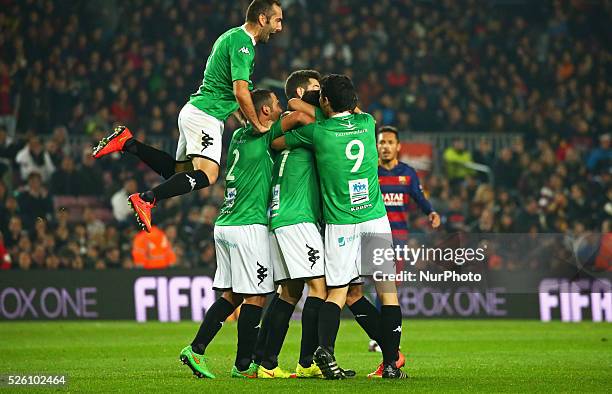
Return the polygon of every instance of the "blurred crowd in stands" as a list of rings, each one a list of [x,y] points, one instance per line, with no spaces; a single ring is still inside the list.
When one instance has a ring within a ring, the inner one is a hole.
[[[485,139],[474,151],[467,150],[460,138],[441,154],[444,165],[421,181],[437,210],[443,215],[445,231],[500,232],[562,232],[574,237],[590,232],[611,233],[612,187],[610,134],[612,123],[611,53],[609,44],[612,1],[515,1],[321,0],[284,0],[284,31],[258,49],[254,83],[275,88],[281,98],[283,80],[294,69],[309,68],[352,75],[359,92],[360,107],[375,115],[379,124],[393,124],[403,132],[520,132],[523,141],[495,151]],[[118,123],[128,125],[140,139],[172,145],[177,136],[176,117],[181,106],[200,83],[205,62],[215,38],[229,27],[242,24],[247,1],[141,0],[122,2],[115,0],[0,0],[0,233],[0,268],[50,268],[97,269],[154,265],[142,253],[154,250],[156,261],[186,267],[215,267],[212,226],[223,197],[223,184],[180,198],[170,199],[155,210],[155,223],[162,231],[146,239],[140,238],[126,201],[127,195],[159,182],[159,178],[127,153],[93,162],[90,147]],[[466,167],[463,163],[478,162],[491,168],[495,183]],[[416,210],[411,220],[412,231],[427,231],[426,221]],[[230,121],[225,133],[227,138],[237,124]]]

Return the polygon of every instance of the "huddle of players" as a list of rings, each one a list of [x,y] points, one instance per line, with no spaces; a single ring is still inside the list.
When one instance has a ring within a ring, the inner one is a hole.
[[[279,119],[282,112],[278,98],[268,90],[251,90],[256,46],[282,30],[282,9],[278,0],[253,0],[247,9],[245,25],[230,29],[218,38],[207,61],[201,86],[182,109],[178,118],[180,136],[175,158],[135,139],[127,127],[119,126],[94,148],[93,155],[98,158],[118,152],[130,152],[166,179],[161,184],[148,191],[131,195],[128,199],[138,222],[145,231],[150,231],[152,220],[151,211],[159,201],[207,187],[217,181],[222,145],[223,122],[238,109],[249,125],[235,131],[229,148],[225,200],[215,227],[217,262],[214,287],[222,291],[222,296],[209,308],[192,344],[182,350],[179,357],[199,377],[212,377],[203,353],[228,316],[240,305],[237,354],[231,376],[245,378],[324,377],[330,379],[340,379],[355,373],[338,367],[333,353],[341,312],[351,286],[350,309],[370,337],[379,343],[383,351],[383,362],[372,376],[403,378],[407,376],[399,369],[405,362],[398,350],[401,336],[401,314],[394,283],[375,283],[382,306],[380,312],[361,295],[361,236],[373,233],[388,235],[387,243],[391,246],[391,231],[382,198],[377,175],[378,160],[373,117],[356,109],[357,98],[350,78],[331,74],[320,81],[320,98],[314,92],[309,104],[296,98],[319,86],[318,73],[298,72],[287,83],[290,106],[295,111]],[[309,286],[309,295],[303,311],[300,359],[295,375],[279,369],[277,360],[294,306],[300,298],[304,282]],[[275,290],[274,282],[281,283],[281,293],[275,296],[259,329],[266,296]],[[325,241],[319,235],[317,224],[322,216],[325,227]]]
[[[254,134],[250,124],[234,132],[228,151],[225,200],[215,225],[215,241],[217,253],[217,267],[213,287],[224,292],[208,311],[194,341],[181,352],[181,358],[198,376],[213,377],[203,357],[206,348],[227,317],[240,305],[237,353],[231,376],[253,378],[324,377],[328,379],[341,379],[355,374],[339,367],[335,361],[334,348],[339,326],[341,310],[345,303],[349,286],[361,286],[361,236],[365,233],[388,234],[390,244],[391,232],[378,182],[378,159],[375,136],[375,121],[369,114],[356,112],[357,97],[350,78],[340,75],[329,75],[320,80],[320,100],[319,95],[319,73],[309,70],[293,72],[286,82],[286,92],[291,109],[299,109],[279,119],[282,111],[277,97],[269,90],[254,90],[251,96],[261,124],[273,123],[268,134]],[[363,297],[356,304],[366,311],[360,323],[383,350],[383,363],[371,376],[387,378],[406,378],[400,367],[405,363],[399,352],[401,332],[401,314],[396,292],[381,288],[378,294],[383,305],[380,312]],[[310,287],[302,315],[302,338],[299,362],[294,375],[278,367],[278,358],[295,305],[301,296],[304,283]],[[259,329],[265,297],[275,291],[275,283],[280,284],[281,292],[275,295]],[[325,246],[317,226],[322,218],[325,225]]]

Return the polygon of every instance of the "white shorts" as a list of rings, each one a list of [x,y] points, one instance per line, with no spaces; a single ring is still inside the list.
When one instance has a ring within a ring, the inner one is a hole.
[[[341,287],[351,284],[362,283],[361,276],[371,275],[371,272],[362,272],[362,235],[375,234],[379,236],[378,240],[383,239],[387,247],[392,247],[392,238],[390,224],[386,215],[383,217],[356,224],[339,225],[337,224],[327,224],[325,234],[325,274],[326,282],[328,287]]]
[[[270,260],[270,253],[268,233],[268,228],[264,225],[257,224],[253,225],[233,226],[215,226],[214,231],[217,266],[212,287],[216,290],[231,290],[235,293],[242,294],[268,294],[275,290],[273,278],[273,272]]]
[[[207,158],[213,161],[219,165],[222,151],[222,136],[224,128],[224,123],[212,116],[202,111],[188,102],[181,110],[178,117],[179,138],[176,155],[176,161],[186,161],[198,156]]]
[[[323,277],[325,273],[324,262],[324,252],[323,241],[315,223],[300,223],[295,225],[284,226],[276,229],[270,233],[270,245],[274,274],[274,282],[280,282],[289,279],[309,279],[319,277]]]

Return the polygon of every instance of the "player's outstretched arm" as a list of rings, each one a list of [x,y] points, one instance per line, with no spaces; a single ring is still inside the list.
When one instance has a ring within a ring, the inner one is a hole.
[[[283,150],[287,148],[285,136],[281,136],[273,140],[271,144],[271,148],[274,150],[279,151]]]
[[[269,126],[261,124],[258,119],[256,110],[255,109],[248,86],[248,82],[243,80],[235,80],[233,83],[233,88],[234,94],[242,112],[246,118],[253,127],[255,131],[263,134],[269,130]]]
[[[312,148],[314,144],[314,135],[315,123],[310,123],[310,124],[296,129],[292,129],[291,132],[284,134],[284,135],[273,140],[271,144],[272,149],[276,150],[291,149],[298,147]]]
[[[302,112],[297,111],[293,111],[285,116],[281,119],[281,128],[283,132],[288,132],[286,131],[292,130],[300,126],[306,125],[314,122],[315,121],[314,117]]]
[[[315,118],[316,114],[315,116],[316,107],[310,104],[309,104],[302,100],[297,98],[293,98],[288,101],[288,105],[289,109],[307,114],[313,118]]]
[[[410,183],[408,187],[408,192],[411,197],[417,204],[422,211],[422,212],[426,214],[431,224],[434,229],[438,227],[441,223],[441,219],[439,215],[433,208],[430,202],[425,196],[416,171],[414,171],[410,178],[411,179]]]

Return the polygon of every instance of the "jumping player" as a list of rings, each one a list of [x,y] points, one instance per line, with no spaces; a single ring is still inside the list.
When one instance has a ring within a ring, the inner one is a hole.
[[[179,113],[178,126],[180,135],[175,159],[168,154],[137,141],[126,126],[118,126],[112,134],[104,139],[94,148],[93,157],[98,158],[117,151],[133,153],[166,180],[147,192],[130,195],[128,200],[141,227],[148,232],[151,227],[151,210],[159,201],[207,187],[215,183],[219,172],[219,163],[222,151],[222,136],[225,120],[239,109],[256,133],[265,133],[270,128],[260,123],[249,92],[254,88],[251,79],[254,65],[256,43],[267,43],[271,35],[282,31],[282,9],[278,0],[253,0],[246,11],[246,24],[228,30],[217,39],[207,60],[202,83]]]

